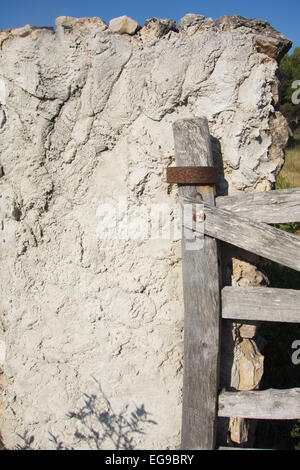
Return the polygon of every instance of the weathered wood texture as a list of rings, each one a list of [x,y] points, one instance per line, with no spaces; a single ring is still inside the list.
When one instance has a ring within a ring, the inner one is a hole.
[[[216,208],[205,203],[205,222],[204,226],[205,234],[229,243],[238,247],[254,253],[258,255],[294,269],[300,271],[300,237],[296,236],[260,222],[255,222],[247,218],[241,217],[228,210]],[[186,203],[191,203],[194,201],[186,197]],[[191,228],[192,224],[188,225],[185,221],[187,228]]]
[[[194,232],[188,231],[183,227],[182,240],[182,260],[184,303],[184,368],[183,391],[182,434],[182,449],[214,449],[215,445],[217,414],[217,399],[219,352],[220,297],[219,283],[217,243],[213,238],[205,237],[203,247],[192,239]],[[173,126],[176,161],[177,166],[212,166],[213,162],[208,126],[206,118],[198,118],[176,121]],[[180,199],[187,196],[201,203],[202,199],[213,206],[214,202],[214,188],[209,186],[178,186]]]
[[[300,188],[290,188],[292,189],[270,191],[266,192],[246,194],[241,194],[233,196],[224,196],[216,198],[216,206],[225,209],[229,210],[241,216],[247,217],[258,222],[273,223],[300,222]]]
[[[218,415],[221,417],[231,417],[257,419],[278,419],[287,420],[300,418],[300,388],[281,390],[272,389],[261,391],[222,392],[219,396],[219,404]]]
[[[300,323],[300,290],[259,287],[231,287],[227,286],[222,289],[222,317],[230,319],[239,320],[286,322]]]

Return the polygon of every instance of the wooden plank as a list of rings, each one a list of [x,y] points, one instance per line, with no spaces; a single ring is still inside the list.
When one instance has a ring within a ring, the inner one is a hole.
[[[269,448],[256,448],[238,447],[233,447],[227,446],[229,447],[221,446],[217,449],[221,451],[228,450],[235,450],[240,451],[238,450],[245,451],[258,451],[275,450],[277,449]]]
[[[188,232],[183,223],[182,242],[182,260],[184,307],[184,366],[183,389],[182,429],[181,444],[182,449],[196,450],[201,449],[214,449],[216,435],[219,343],[220,301],[217,243],[213,238],[205,237],[203,241],[195,239],[195,234],[192,230],[194,223]],[[176,161],[177,166],[211,166],[213,162],[208,124],[206,118],[198,118],[176,121],[173,126]],[[202,205],[202,198],[213,206],[214,202],[214,188],[210,186],[194,186],[180,185],[178,189],[180,198],[187,196],[192,198]]]
[[[235,320],[267,321],[282,322],[300,323],[300,290],[285,289],[264,287],[233,287],[227,286],[222,289],[222,317]]]
[[[300,388],[282,390],[270,389],[263,391],[250,391],[228,392],[222,392],[219,396],[219,406],[218,413],[219,417],[231,417],[257,419],[270,419],[290,420],[300,419]]]
[[[259,192],[247,194],[240,194],[232,196],[224,196],[216,198],[216,206],[225,209],[229,210],[239,215],[258,222],[275,223],[300,222],[300,188],[290,188],[292,189],[280,190],[275,190],[264,192]]]
[[[255,222],[247,218],[241,217],[227,210],[213,207],[208,204],[204,204],[205,210],[205,222],[204,224],[205,234],[216,238],[273,261],[296,270],[300,272],[300,237],[294,235],[260,222]],[[191,228],[192,224],[187,221],[185,224],[187,228]],[[185,202],[193,203],[192,199],[186,198]]]

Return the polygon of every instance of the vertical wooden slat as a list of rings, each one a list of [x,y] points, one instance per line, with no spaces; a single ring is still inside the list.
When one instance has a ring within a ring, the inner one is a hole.
[[[216,408],[217,403],[219,349],[220,299],[217,242],[214,238],[205,237],[203,247],[194,242],[194,249],[188,233],[183,228],[182,235],[182,261],[184,304],[184,368],[183,391],[182,430],[181,449],[215,449],[215,443],[217,416]],[[173,125],[176,162],[176,166],[213,166],[213,161],[210,136],[206,118],[177,120]],[[179,185],[179,198],[190,197],[214,205],[214,186]]]

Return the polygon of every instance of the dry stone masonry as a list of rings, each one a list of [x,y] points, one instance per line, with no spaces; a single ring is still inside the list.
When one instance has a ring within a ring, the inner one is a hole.
[[[56,21],[56,29],[28,26],[0,31],[0,242],[1,246],[0,303],[0,405],[2,409],[0,429],[6,448],[103,448],[176,449],[180,443],[183,348],[183,306],[180,241],[176,224],[177,188],[166,183],[165,171],[174,161],[172,123],[177,119],[204,116],[208,118],[215,158],[220,171],[219,194],[270,190],[284,161],[284,148],[288,135],[286,123],[278,109],[279,97],[278,61],[291,46],[291,42],[264,21],[237,16],[220,18],[214,21],[201,15],[187,14],[177,25],[173,20],[152,18],[143,27],[128,17],[113,18],[108,25],[99,18],[60,17]],[[227,341],[222,346],[235,360],[224,365],[233,387],[239,389],[257,388],[263,371],[263,358],[254,340],[255,330],[236,325],[230,330],[233,351]],[[233,252],[225,267],[227,279],[241,285],[257,285],[268,282],[253,262]],[[231,425],[231,439],[236,442],[248,440],[245,423],[235,420]],[[155,230],[154,218],[160,210],[162,231]]]

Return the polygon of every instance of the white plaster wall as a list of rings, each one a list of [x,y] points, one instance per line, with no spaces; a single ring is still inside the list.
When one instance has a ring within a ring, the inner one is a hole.
[[[0,428],[6,446],[10,448],[26,443],[33,448],[52,448],[60,442],[66,448],[116,448],[119,432],[120,446],[153,449],[176,448],[180,442],[182,371],[183,363],[183,314],[180,243],[177,225],[177,188],[166,184],[165,170],[174,160],[172,124],[177,119],[204,115],[208,118],[216,155],[222,159],[225,175],[219,188],[221,193],[269,189],[282,162],[284,142],[272,148],[271,120],[281,120],[273,97],[278,85],[276,57],[269,57],[268,37],[277,41],[276,52],[288,47],[288,41],[270,27],[247,21],[237,26],[234,18],[212,21],[186,17],[177,31],[170,31],[160,38],[148,27],[146,36],[143,29],[133,36],[112,34],[101,20],[62,18],[57,21],[57,30],[28,28],[0,32],[0,100],[1,104],[0,161],[3,175],[0,179],[0,242],[1,258],[0,289],[1,361],[7,384],[3,393],[4,404]],[[163,235],[155,233],[155,215],[162,210]],[[267,45],[264,53],[257,50],[256,36],[262,34]],[[98,437],[86,440],[88,426],[99,433]],[[90,413],[85,418],[75,413],[85,404]],[[107,433],[108,423],[114,423],[114,432]]]

